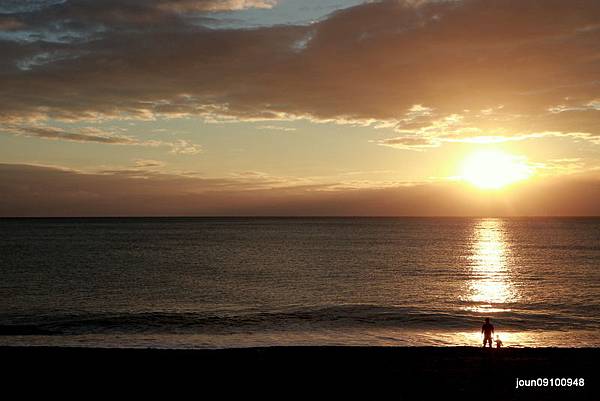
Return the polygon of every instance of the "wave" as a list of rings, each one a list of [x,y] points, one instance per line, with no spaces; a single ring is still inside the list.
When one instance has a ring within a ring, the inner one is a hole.
[[[386,328],[425,330],[429,331],[476,330],[481,324],[485,313],[466,310],[461,311],[425,310],[407,307],[364,305],[333,305],[335,306],[292,307],[269,311],[255,311],[175,312],[79,313],[69,313],[34,315],[0,315],[0,335],[58,335],[152,333],[189,334],[218,334],[275,331],[296,331]],[[586,329],[597,330],[600,325],[598,320],[572,314],[546,311],[514,310],[492,312],[493,323],[505,330],[561,330]]]

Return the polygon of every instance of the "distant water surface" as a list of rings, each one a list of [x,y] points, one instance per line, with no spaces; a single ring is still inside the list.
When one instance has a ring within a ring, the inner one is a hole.
[[[480,330],[484,317],[490,317],[505,346],[600,346],[600,218],[530,218],[510,219],[432,218],[114,218],[106,219],[0,219],[0,345],[54,345],[193,348],[296,344],[397,345],[480,345]]]

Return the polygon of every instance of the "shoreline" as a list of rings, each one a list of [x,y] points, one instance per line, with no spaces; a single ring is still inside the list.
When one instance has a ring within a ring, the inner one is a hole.
[[[400,396],[418,393],[427,396],[454,394],[468,397],[484,394],[486,399],[599,399],[598,385],[600,348],[518,348],[484,349],[476,347],[416,347],[306,346],[212,349],[207,350],[59,347],[21,347],[1,346],[0,356],[15,378],[25,376],[43,381],[54,382],[66,377],[88,385],[129,385],[137,380],[160,384],[162,388],[172,388],[174,383],[184,387],[221,388],[216,383],[223,379],[232,384],[246,386],[253,384],[256,390],[268,392],[273,389],[270,383],[275,382],[303,391],[318,385],[335,392],[348,393],[368,391],[377,385],[378,390],[387,389]],[[584,378],[585,386],[515,388],[518,377],[526,380],[540,378]]]

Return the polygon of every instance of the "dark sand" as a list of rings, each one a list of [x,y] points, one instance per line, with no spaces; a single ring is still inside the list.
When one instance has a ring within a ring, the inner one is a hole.
[[[87,348],[19,347],[0,347],[0,358],[5,369],[2,378],[5,385],[18,387],[22,395],[31,391],[46,395],[53,393],[75,393],[87,398],[91,396],[160,395],[173,399],[217,399],[232,393],[238,395],[234,399],[270,395],[284,400],[299,394],[303,400],[325,397],[356,395],[366,399],[457,399],[600,400],[598,388],[600,348],[575,349],[553,348],[484,350],[480,348],[463,347],[282,347],[212,350],[99,349]],[[517,377],[522,379],[547,378],[585,378],[585,387],[535,387],[515,389]]]

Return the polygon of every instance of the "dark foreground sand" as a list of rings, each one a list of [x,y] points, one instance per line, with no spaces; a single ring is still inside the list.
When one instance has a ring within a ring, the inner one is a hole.
[[[219,399],[234,393],[237,399],[260,399],[264,396],[274,396],[280,399],[289,399],[299,395],[303,399],[355,395],[365,399],[441,399],[462,399],[599,400],[600,348],[575,349],[553,348],[486,350],[468,347],[282,347],[212,350],[170,350],[22,347],[0,347],[0,357],[2,361],[4,390],[8,387],[17,387],[22,395],[32,391],[43,395],[73,393],[85,399],[99,395],[105,398],[131,396],[161,396],[170,399]],[[533,379],[538,378],[584,378],[584,386],[515,388],[517,378]]]

